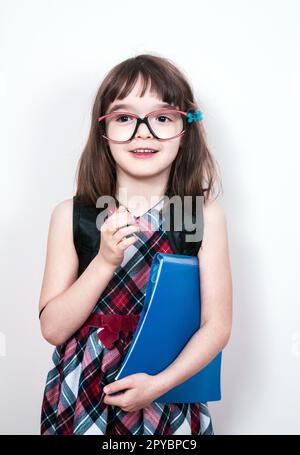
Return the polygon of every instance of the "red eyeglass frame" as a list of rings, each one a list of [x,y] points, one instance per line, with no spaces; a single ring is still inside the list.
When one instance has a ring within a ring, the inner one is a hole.
[[[107,140],[114,143],[127,143],[131,142],[138,128],[141,123],[145,123],[153,136],[160,141],[164,142],[175,138],[183,135],[186,131],[187,120],[187,116],[188,112],[186,112],[176,109],[161,109],[150,112],[146,116],[142,118],[135,114],[129,112],[123,111],[115,111],[108,114],[102,116],[98,118],[98,122],[110,116],[117,114],[124,115],[124,114],[129,115],[137,119],[136,125],[132,135],[130,139],[125,141],[117,141],[109,138],[103,134],[101,136]],[[170,138],[164,139],[159,138],[154,132],[151,127],[148,121],[148,116],[161,112],[167,113],[170,112],[174,113],[174,112],[182,114],[184,122],[183,128],[184,128],[182,132]]]

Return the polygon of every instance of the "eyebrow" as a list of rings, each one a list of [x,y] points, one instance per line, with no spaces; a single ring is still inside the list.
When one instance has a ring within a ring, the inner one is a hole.
[[[121,103],[116,103],[108,112],[108,114],[115,111],[116,110],[120,109],[124,109],[135,110],[135,108],[133,105]],[[175,106],[168,103],[162,103],[155,105],[152,110],[163,108],[176,109],[176,107]]]

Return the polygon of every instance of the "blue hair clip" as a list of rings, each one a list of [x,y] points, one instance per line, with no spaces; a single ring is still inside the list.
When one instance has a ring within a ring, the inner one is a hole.
[[[203,118],[202,112],[199,110],[197,111],[191,111],[187,113],[188,121],[190,123],[194,121],[195,120],[202,120]]]

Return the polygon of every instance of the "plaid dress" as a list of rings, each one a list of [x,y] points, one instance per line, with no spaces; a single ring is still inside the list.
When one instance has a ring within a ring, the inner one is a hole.
[[[123,262],[115,271],[113,276],[95,306],[89,318],[64,344],[55,347],[46,381],[41,410],[41,435],[48,435],[132,435],[214,435],[210,412],[206,403],[162,403],[154,402],[140,410],[132,412],[123,411],[120,407],[106,404],[102,401],[105,395],[102,391],[105,385],[113,382],[133,338],[134,331],[142,308],[152,260],[156,252],[173,253],[166,232],[162,228],[160,212],[163,203],[163,199],[136,220],[142,230],[135,234],[140,238],[125,250]]]

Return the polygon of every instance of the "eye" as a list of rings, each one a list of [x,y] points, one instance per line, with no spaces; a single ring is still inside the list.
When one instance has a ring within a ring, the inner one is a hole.
[[[125,123],[129,120],[133,120],[131,119],[133,118],[128,115],[123,114],[123,115],[116,116],[115,120],[120,123]]]
[[[156,118],[158,119],[168,119],[166,120],[171,121],[171,119],[165,115],[161,115]],[[166,121],[162,121],[161,123],[166,123]]]

